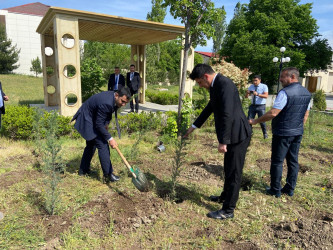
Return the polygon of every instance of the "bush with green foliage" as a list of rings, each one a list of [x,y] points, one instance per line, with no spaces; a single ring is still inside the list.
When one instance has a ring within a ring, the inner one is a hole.
[[[322,111],[326,110],[327,105],[326,103],[326,99],[325,92],[322,90],[317,90],[313,95],[313,102],[314,108],[320,111]]]
[[[3,115],[2,122],[2,131],[4,135],[10,138],[15,139],[27,139],[31,136],[32,132],[33,122],[33,118],[35,111],[34,109],[30,108],[27,106],[9,106],[7,107],[6,108],[6,113],[7,114]]]
[[[137,132],[144,131],[148,129],[155,130],[161,130],[162,126],[162,118],[161,113],[146,112],[142,112],[140,113],[130,113],[127,115],[122,116],[118,116],[118,120],[121,131],[121,133],[125,133],[129,134]],[[117,133],[115,119],[112,119],[112,121],[110,125],[111,133],[114,135],[118,134]]]
[[[163,105],[177,105],[178,103],[178,95],[174,94],[171,94],[167,92],[162,91],[157,93],[146,90],[146,96],[149,101],[155,103]]]
[[[33,124],[35,114],[36,116],[37,109],[33,108],[23,105],[17,106],[10,106],[6,107],[6,113],[3,117],[2,122],[2,134],[12,139],[27,139],[31,138],[32,134]],[[62,136],[67,135],[76,138],[78,137],[78,134],[71,123],[71,117],[67,117],[59,115],[57,115],[57,129],[56,136]],[[41,124],[47,128],[51,114],[46,111],[42,111],[43,114],[40,119]],[[43,137],[45,136],[44,132],[41,132]]]
[[[106,84],[106,80],[103,76],[103,72],[102,68],[98,64],[96,59],[92,59],[88,58],[81,63],[81,78],[82,98],[84,102],[86,100],[93,95],[102,92],[101,87]]]

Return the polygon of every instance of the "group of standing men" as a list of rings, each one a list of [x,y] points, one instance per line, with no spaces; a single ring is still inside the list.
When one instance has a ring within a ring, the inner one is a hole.
[[[260,76],[254,76],[253,84],[249,89],[247,95],[253,94],[253,100],[249,110],[248,119],[243,111],[237,87],[230,79],[215,72],[208,64],[197,64],[189,77],[198,83],[200,87],[209,90],[210,100],[193,124],[187,131],[184,137],[188,137],[195,129],[200,128],[212,113],[214,114],[215,126],[218,142],[218,151],[224,155],[224,185],[222,193],[218,196],[209,196],[212,201],[223,203],[221,210],[209,212],[207,216],[216,219],[224,219],[233,218],[241,184],[242,173],[247,149],[251,141],[252,131],[251,125],[261,123],[265,140],[267,135],[265,122],[273,119],[272,124],[273,137],[272,142],[271,165],[271,184],[265,193],[278,197],[283,193],[293,196],[298,174],[298,154],[303,132],[303,125],[308,117],[311,94],[298,82],[299,72],[296,68],[286,68],[282,70],[280,80],[284,88],[278,94],[272,109],[265,113],[265,102],[268,95],[268,87],[260,82]],[[90,170],[90,161],[97,147],[103,171],[104,177],[113,182],[119,180],[119,177],[114,175],[110,159],[109,145],[113,148],[117,147],[117,143],[108,131],[108,125],[112,117],[112,113],[116,113],[118,108],[125,105],[138,90],[140,85],[139,75],[135,72],[135,67],[131,64],[131,70],[127,75],[127,87],[124,86],[124,79],[119,73],[119,68],[116,68],[115,73],[110,76],[108,91],[97,94],[89,98],[80,108],[73,118],[76,122],[75,127],[86,140],[86,147],[84,151],[80,167],[79,174],[88,174]],[[288,170],[285,186],[281,189],[282,167],[286,157]],[[256,114],[260,115],[258,119],[253,119]],[[131,111],[135,110],[131,104]]]
[[[138,95],[138,91],[140,87],[140,76],[138,72],[135,72],[135,65],[131,64],[133,65],[130,65],[130,72],[127,73],[126,78],[126,85],[129,89],[132,97],[130,103],[130,108],[131,108],[130,112],[134,112],[134,106],[133,99],[135,99],[135,112],[138,113],[139,108]],[[119,67],[115,67],[115,73],[111,74],[109,78],[108,85],[108,90],[111,91],[117,91],[124,87],[125,87],[125,80],[124,76],[120,73],[120,69]]]
[[[266,190],[266,194],[280,197],[282,193],[293,197],[296,184],[299,167],[298,162],[298,155],[304,127],[303,127],[307,119],[309,112],[311,96],[308,90],[301,86],[298,80],[299,76],[299,71],[295,68],[286,68],[282,70],[280,78],[283,88],[278,94],[272,109],[265,113],[265,100],[268,95],[268,90],[266,85],[260,83],[260,76],[255,76],[253,82],[246,95],[253,94],[253,100],[249,110],[248,120],[243,111],[241,104],[238,90],[234,83],[228,78],[214,72],[212,68],[208,65],[202,64],[197,64],[190,75],[190,78],[198,83],[200,87],[208,89],[210,93],[210,101],[190,128],[186,131],[185,138],[196,129],[201,127],[211,114],[214,113],[215,125],[218,142],[218,151],[224,154],[224,185],[222,193],[218,196],[209,196],[212,201],[223,203],[222,208],[216,211],[209,212],[207,216],[214,219],[218,219],[222,220],[234,217],[234,210],[238,199],[241,182],[242,174],[247,148],[250,143],[252,132],[251,125],[261,124],[265,140],[267,137],[266,125],[263,123],[272,119],[272,129],[273,133],[270,171],[271,177],[271,184]],[[282,171],[284,158],[286,159],[288,168],[286,183],[282,189],[281,187]],[[253,120],[257,112],[259,117]]]

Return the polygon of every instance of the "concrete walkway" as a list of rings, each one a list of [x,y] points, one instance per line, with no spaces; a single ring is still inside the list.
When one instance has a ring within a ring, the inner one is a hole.
[[[156,112],[161,111],[159,112],[174,111],[178,112],[178,105],[162,105],[154,103],[148,102],[144,103],[146,104],[139,104],[139,113],[144,112]],[[128,103],[125,107],[120,110],[120,114],[123,115],[128,114],[128,113],[130,110],[130,104]]]

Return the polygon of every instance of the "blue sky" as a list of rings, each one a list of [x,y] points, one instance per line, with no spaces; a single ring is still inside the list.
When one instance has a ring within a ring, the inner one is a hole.
[[[88,11],[119,16],[145,20],[147,14],[151,9],[151,0],[94,0],[96,1],[88,0],[39,0],[41,3],[52,6]],[[333,0],[301,0],[300,4],[309,3],[313,3],[313,7],[312,14],[315,19],[317,19],[317,23],[319,27],[319,33],[325,38],[329,40],[331,47],[333,47]],[[220,7],[224,4],[227,14],[227,22],[232,18],[234,8],[237,2],[248,3],[250,0],[213,0],[216,7]],[[19,0],[0,0],[0,9],[12,7],[33,2],[35,1]],[[172,24],[181,25],[180,21],[174,19],[169,13],[165,19],[165,23]],[[205,51],[210,52],[212,48],[212,41],[208,41],[206,47],[197,47],[196,51]]]

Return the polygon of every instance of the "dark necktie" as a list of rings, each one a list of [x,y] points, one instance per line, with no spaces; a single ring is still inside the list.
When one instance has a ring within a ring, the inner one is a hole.
[[[255,106],[256,102],[256,97],[258,96],[253,96],[253,103]],[[255,92],[257,92],[257,90],[258,86],[255,86]]]

